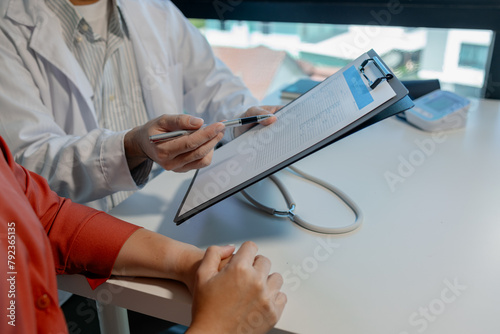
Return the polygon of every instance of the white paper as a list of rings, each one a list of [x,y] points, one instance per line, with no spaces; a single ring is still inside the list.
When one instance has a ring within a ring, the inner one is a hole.
[[[359,72],[358,67],[364,59],[369,57],[365,54],[334,75],[326,79],[323,83],[300,98],[290,103],[276,114],[278,120],[273,124],[267,127],[259,125],[217,150],[214,155],[211,165],[198,171],[197,175],[179,213],[181,215],[272,168],[277,165],[323,140],[381,105],[396,95],[394,91],[386,81],[382,81],[374,90],[367,88],[367,81]],[[360,79],[368,92],[361,90],[363,94],[354,97],[352,88],[347,84],[349,79],[354,87],[363,88],[359,86]]]

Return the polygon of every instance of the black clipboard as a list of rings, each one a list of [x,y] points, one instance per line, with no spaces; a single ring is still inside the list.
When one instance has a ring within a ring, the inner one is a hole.
[[[198,170],[193,178],[174,219],[174,222],[179,225],[195,215],[228,197],[288,166],[321,149],[351,134],[379,121],[413,107],[413,102],[408,96],[408,90],[397,78],[373,49],[361,56],[367,58],[361,62],[357,69],[360,77],[364,78],[366,86],[371,90],[375,90],[380,83],[384,81],[388,83],[394,92],[395,96],[358,118],[341,129],[332,133],[324,139],[298,152],[256,175],[244,180],[214,196],[204,195],[198,197],[205,197],[196,204],[190,204],[187,209],[185,207],[188,196],[192,197],[197,195],[189,195],[195,191],[202,193],[200,189],[193,190],[200,172],[203,173],[203,170]],[[295,100],[284,106],[281,111],[288,107],[297,100],[306,99],[308,94],[313,94],[315,90],[320,89],[327,79],[325,80]],[[230,142],[236,145],[233,142],[244,139],[246,133]],[[225,145],[215,152],[217,155],[219,150],[226,149]],[[371,66],[370,71],[365,71],[368,66]],[[224,161],[220,163],[224,165]]]

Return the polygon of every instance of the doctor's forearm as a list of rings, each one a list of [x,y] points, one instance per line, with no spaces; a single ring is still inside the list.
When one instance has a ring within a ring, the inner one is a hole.
[[[148,158],[141,148],[140,145],[140,141],[138,138],[140,129],[141,128],[137,127],[132,129],[125,134],[124,141],[124,148],[127,162],[129,170],[131,171],[138,166],[144,162]]]

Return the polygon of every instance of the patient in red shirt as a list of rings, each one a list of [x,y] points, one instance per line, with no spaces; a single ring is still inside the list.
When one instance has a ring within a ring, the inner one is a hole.
[[[112,275],[145,276],[179,280],[188,286],[193,296],[192,323],[187,333],[236,333],[244,327],[246,333],[265,333],[276,324],[286,303],[286,295],[280,291],[283,281],[282,276],[276,273],[270,274],[270,260],[258,254],[256,245],[251,242],[245,242],[235,254],[232,246],[219,247],[213,246],[204,251],[195,247],[125,222],[99,211],[72,202],[53,193],[44,179],[16,164],[2,137],[0,137],[0,255],[0,271],[4,277],[0,289],[0,333],[68,333],[65,319],[57,300],[56,274],[84,273],[93,289]],[[254,312],[259,312],[267,320],[254,327],[245,323]]]

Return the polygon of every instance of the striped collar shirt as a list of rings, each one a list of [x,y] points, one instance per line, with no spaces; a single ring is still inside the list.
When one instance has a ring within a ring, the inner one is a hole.
[[[110,9],[107,36],[99,36],[85,19],[68,0],[46,0],[47,5],[56,15],[60,21],[65,43],[79,63],[93,88],[93,102],[99,125],[102,128],[117,132],[125,131],[148,121],[133,48],[124,19],[121,14],[115,0],[110,0]],[[132,177],[139,186],[147,181],[151,165],[149,160],[132,172]],[[112,208],[129,196],[133,192],[127,191],[108,196],[108,208]]]

